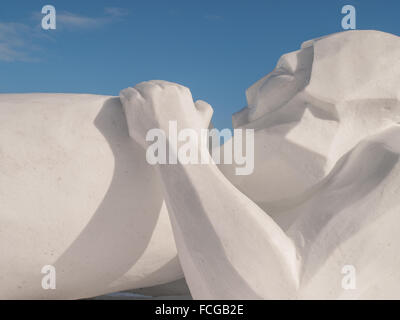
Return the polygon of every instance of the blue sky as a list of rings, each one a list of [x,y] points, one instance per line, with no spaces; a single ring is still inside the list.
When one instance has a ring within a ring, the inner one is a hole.
[[[240,0],[229,1],[221,0],[208,1],[176,0],[163,1],[107,0],[88,1],[64,0],[39,1],[33,0],[1,0],[0,5],[0,93],[49,92],[88,93],[118,95],[120,90],[145,80],[162,79],[180,83],[190,88],[194,97],[204,99],[213,106],[215,111],[213,121],[217,128],[231,127],[231,114],[246,105],[245,92],[246,88],[273,69],[279,57],[286,52],[297,50],[302,42],[319,36],[341,31],[341,7],[346,4],[355,5],[357,12],[357,29],[376,29],[400,35],[400,0],[329,1],[313,0],[246,1]],[[42,17],[41,8],[49,3],[57,9],[57,29],[44,31],[40,27]]]

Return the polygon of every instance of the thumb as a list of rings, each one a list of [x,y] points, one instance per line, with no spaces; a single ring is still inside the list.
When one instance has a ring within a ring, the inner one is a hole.
[[[197,110],[200,114],[203,121],[203,126],[206,128],[208,128],[213,114],[213,109],[210,104],[202,100],[198,100],[195,102],[195,106]]]

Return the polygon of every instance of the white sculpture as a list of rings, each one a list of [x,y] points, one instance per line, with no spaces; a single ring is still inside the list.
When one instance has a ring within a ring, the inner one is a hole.
[[[256,129],[255,146],[255,162],[253,174],[248,176],[235,176],[231,166],[221,166],[221,169],[237,187],[265,210],[273,210],[280,202],[287,203],[287,199],[308,189],[328,174],[341,156],[352,149],[358,142],[372,134],[377,133],[400,121],[399,92],[398,80],[400,76],[400,40],[398,36],[376,31],[348,31],[303,43],[302,49],[282,56],[273,72],[257,82],[247,90],[248,107],[233,115],[234,128],[252,128]]]
[[[129,138],[127,124],[119,98],[93,95],[45,94],[30,94],[6,95],[2,94],[0,98],[0,298],[64,298],[73,299],[89,297],[111,292],[155,285],[175,280],[183,276],[178,259],[172,232],[164,203],[159,179],[155,173],[155,168],[147,164],[144,149]],[[41,272],[44,265],[53,265],[56,269],[56,290],[43,290],[41,283],[44,276]]]
[[[305,43],[299,51],[283,56],[274,71],[247,90],[249,106],[234,116],[234,127],[256,128],[254,174],[247,176],[235,176],[233,165],[168,165],[148,166],[144,156],[145,136],[149,129],[158,128],[168,131],[168,120],[176,120],[180,128],[208,128],[211,111],[205,102],[194,103],[188,88],[163,81],[150,81],[122,91],[120,96],[126,120],[118,98],[87,95],[0,95],[0,225],[0,298],[81,298],[114,291],[154,285],[178,279],[181,273],[167,212],[170,218],[181,264],[193,298],[273,299],[344,298],[399,298],[400,242],[397,229],[400,203],[400,109],[398,80],[400,76],[400,40],[396,36],[374,31],[348,31]],[[57,272],[57,290],[41,289],[41,267],[46,264],[55,265]],[[352,265],[356,271],[356,287],[349,290],[343,287],[343,266]]]

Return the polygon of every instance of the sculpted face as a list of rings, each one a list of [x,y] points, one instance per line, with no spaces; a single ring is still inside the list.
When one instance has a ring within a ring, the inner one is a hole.
[[[329,173],[336,161],[365,137],[381,131],[400,121],[399,89],[398,85],[399,73],[400,39],[394,35],[378,32],[349,31],[324,38],[305,42],[300,50],[282,56],[274,70],[247,90],[248,107],[233,115],[233,127],[238,128],[255,128],[255,171],[249,176],[236,177],[228,166],[219,166],[225,175],[242,191],[266,210],[273,210],[279,201],[298,195],[314,185]],[[377,45],[371,47],[371,42]]]

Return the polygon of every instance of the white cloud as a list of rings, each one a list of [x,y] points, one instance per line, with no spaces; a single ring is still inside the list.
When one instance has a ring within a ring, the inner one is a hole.
[[[204,17],[206,20],[213,21],[219,21],[223,19],[223,17],[219,15],[211,14],[208,14],[204,15]]]
[[[122,17],[127,15],[128,13],[125,9],[114,7],[109,7],[104,9],[105,14],[103,16],[95,17],[80,15],[68,12],[57,13],[57,25],[62,27],[83,28],[91,29],[89,28],[98,28],[111,23],[121,20]]]
[[[9,62],[14,61],[32,61],[38,59],[34,57],[30,54],[41,49],[35,45],[33,40],[41,36],[36,29],[24,24],[18,23],[0,23],[0,60]]]
[[[104,10],[106,14],[115,17],[122,17],[128,15],[128,11],[126,9],[115,7],[108,7],[104,9]]]
[[[52,39],[52,33],[41,29],[41,21],[44,16],[38,12],[32,13],[32,20],[36,22],[34,27],[27,24],[8,22],[0,22],[0,61],[12,62],[13,61],[36,61],[39,59],[37,54],[41,49],[36,40],[45,38]],[[67,30],[94,29],[99,28],[107,24],[113,23],[122,20],[128,13],[125,9],[113,7],[104,8],[104,15],[97,17],[93,17],[81,15],[69,12],[56,12],[56,17],[57,31]]]
[[[68,27],[85,28],[91,28],[98,27],[104,24],[103,18],[93,18],[79,15],[68,12],[64,12],[62,13],[57,13],[56,18],[57,23],[57,27],[59,26],[63,27],[64,26]]]

